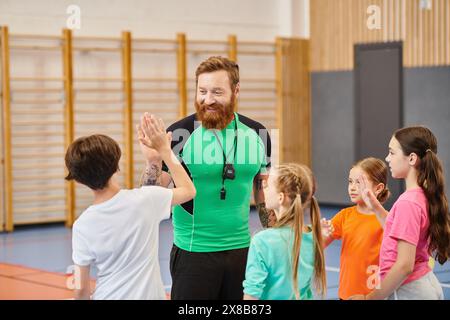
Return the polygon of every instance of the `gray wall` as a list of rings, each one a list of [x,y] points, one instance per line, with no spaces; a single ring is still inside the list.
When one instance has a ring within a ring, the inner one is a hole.
[[[347,192],[347,178],[349,169],[354,160],[354,151],[355,141],[354,137],[353,86],[353,71],[343,71],[341,72],[319,72],[311,74],[312,92],[312,112],[313,168],[318,184],[317,197],[321,203],[338,204],[344,205],[349,203]],[[438,139],[438,154],[443,163],[447,185],[447,197],[450,197],[450,191],[448,186],[450,182],[450,67],[435,67],[431,68],[404,68],[404,122],[406,126],[420,124],[424,125],[430,128]]]
[[[325,72],[323,73],[312,73],[311,79],[312,87],[312,159],[313,169],[318,185],[317,196],[320,202],[340,204],[348,203],[347,189],[348,171],[354,159],[354,146],[355,142],[354,135],[353,88],[353,72]]]

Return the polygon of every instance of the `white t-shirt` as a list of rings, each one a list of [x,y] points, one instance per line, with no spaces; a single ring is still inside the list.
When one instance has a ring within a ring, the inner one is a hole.
[[[72,246],[74,263],[81,266],[95,265],[98,270],[96,288],[93,296],[94,300],[113,299],[150,299],[161,300],[165,299],[165,293],[161,277],[158,255],[159,235],[159,226],[161,221],[170,217],[171,202],[173,194],[172,190],[156,186],[145,186],[138,189],[120,191],[108,201],[88,207],[76,221],[73,228]]]

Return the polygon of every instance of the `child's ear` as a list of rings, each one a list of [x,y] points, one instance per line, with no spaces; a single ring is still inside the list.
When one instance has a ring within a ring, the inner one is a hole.
[[[285,194],[280,192],[278,195],[278,199],[279,205],[282,205],[284,203],[285,199],[286,199]]]
[[[375,195],[377,196],[384,190],[385,186],[383,183],[378,183],[380,184],[376,185],[375,190]]]
[[[409,163],[411,166],[415,166],[417,164],[418,158],[417,154],[415,153],[411,153],[409,156]]]

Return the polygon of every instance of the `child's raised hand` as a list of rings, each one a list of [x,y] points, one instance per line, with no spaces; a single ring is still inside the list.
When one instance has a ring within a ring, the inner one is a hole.
[[[325,238],[327,238],[331,236],[334,231],[334,228],[330,220],[327,220],[324,218],[321,219],[321,224],[322,236]]]
[[[152,147],[150,139],[146,137],[141,127],[141,125],[136,125],[137,135],[141,151],[144,157],[147,162],[159,162],[162,160],[160,155],[159,152]]]
[[[358,187],[362,198],[366,205],[370,210],[373,210],[380,205],[379,201],[372,190],[368,187],[369,183],[367,178],[364,174],[358,177],[359,182]]]
[[[166,133],[164,124],[162,119],[158,119],[152,115],[145,113],[141,118],[140,128],[142,132],[139,137],[139,141],[144,145],[149,148],[154,149],[160,153],[163,152],[170,151],[171,133]]]

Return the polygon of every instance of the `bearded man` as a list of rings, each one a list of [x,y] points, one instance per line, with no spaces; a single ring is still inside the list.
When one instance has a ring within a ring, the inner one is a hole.
[[[267,178],[267,170],[270,166],[270,138],[264,126],[234,111],[240,89],[238,64],[228,59],[221,57],[210,57],[199,65],[196,71],[196,82],[195,113],[171,125],[167,130],[172,136],[172,149],[193,181],[198,193],[193,200],[173,208],[174,243],[170,256],[170,270],[172,278],[171,298],[175,300],[186,299],[242,299],[248,248],[250,243],[249,220],[251,194],[252,188],[263,228],[269,225],[269,214],[265,208],[262,181]],[[166,187],[171,183],[170,174],[157,156],[153,161],[148,161],[142,180],[144,185],[161,185]]]

